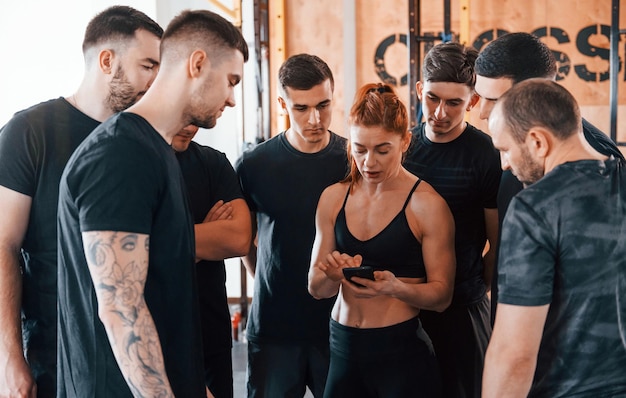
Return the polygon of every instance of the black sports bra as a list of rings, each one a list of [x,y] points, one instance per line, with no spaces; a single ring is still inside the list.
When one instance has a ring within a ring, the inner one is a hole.
[[[413,193],[422,180],[418,179],[409,194],[401,210],[391,222],[377,235],[365,241],[355,238],[348,229],[345,214],[345,208],[350,192],[349,187],[342,207],[337,216],[334,229],[336,242],[336,249],[340,252],[352,255],[361,254],[363,258],[363,265],[370,265],[376,270],[389,270],[397,277],[410,277],[421,278],[426,276],[422,253],[422,247],[420,243],[415,237],[408,224],[405,211]]]

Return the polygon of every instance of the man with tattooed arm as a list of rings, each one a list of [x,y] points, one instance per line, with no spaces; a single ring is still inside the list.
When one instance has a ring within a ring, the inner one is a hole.
[[[58,397],[198,397],[211,396],[204,384],[200,329],[195,272],[194,232],[183,180],[175,155],[170,146],[173,137],[188,124],[210,129],[227,106],[235,106],[234,87],[242,78],[243,64],[248,58],[247,45],[240,32],[223,18],[209,11],[184,11],[170,22],[161,41],[161,68],[152,86],[137,104],[105,121],[79,146],[70,159],[61,178],[59,201],[58,287]]]

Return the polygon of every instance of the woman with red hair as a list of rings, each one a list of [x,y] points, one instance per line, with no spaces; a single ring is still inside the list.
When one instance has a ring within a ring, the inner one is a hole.
[[[406,108],[390,86],[382,84],[366,84],[357,93],[349,118],[350,132],[348,149],[351,171],[346,180],[328,187],[321,196],[316,213],[316,234],[309,273],[309,292],[318,299],[338,296],[330,319],[330,339],[331,359],[324,397],[405,397],[409,396],[434,397],[440,394],[439,376],[430,340],[422,328],[418,316],[420,309],[443,311],[451,303],[455,265],[454,240],[454,222],[446,202],[431,186],[406,170],[401,163],[411,141]],[[373,280],[361,277],[345,277],[351,272],[343,270],[365,265],[373,269]]]

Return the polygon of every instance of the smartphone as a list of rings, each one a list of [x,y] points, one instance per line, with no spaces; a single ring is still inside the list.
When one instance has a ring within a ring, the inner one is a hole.
[[[364,286],[351,280],[352,277],[355,276],[372,280],[375,280],[373,272],[373,267],[365,265],[358,267],[351,267],[343,268],[342,270],[345,278],[352,283],[360,287],[364,287]]]

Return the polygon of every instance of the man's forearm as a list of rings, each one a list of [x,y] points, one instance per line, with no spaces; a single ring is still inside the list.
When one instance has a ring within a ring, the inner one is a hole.
[[[196,240],[196,256],[203,260],[214,261],[218,261],[234,257],[245,255],[250,243],[250,233],[249,222],[245,223],[246,230],[242,228],[231,220],[220,220],[194,225]]]
[[[195,231],[196,257],[203,260],[214,261],[218,261],[234,257],[246,255],[249,249],[251,242],[251,230],[252,228],[249,209],[246,203],[243,199],[235,199],[229,202],[218,201],[209,212],[205,218],[204,222],[194,226]]]
[[[253,243],[251,246],[252,246],[249,253],[241,258],[245,267],[249,274],[253,277],[255,276],[256,268],[256,245],[255,247]]]
[[[0,207],[4,213],[0,219],[0,396],[11,393],[6,391],[20,391],[33,395],[35,391],[35,383],[28,365],[24,357],[22,342],[21,313],[22,295],[21,255],[20,251],[28,225],[32,200],[30,197],[0,185]]]
[[[484,211],[485,227],[488,246],[488,250],[484,253],[483,260],[484,267],[483,272],[483,276],[486,287],[490,292],[495,267],[496,257],[496,250],[498,243],[499,224],[498,219],[498,212],[497,208],[485,208]]]
[[[488,350],[483,374],[482,393],[482,398],[508,398],[527,397],[533,379],[534,369],[534,365],[528,361],[519,362],[515,361],[498,360],[496,355]]]
[[[488,252],[484,254],[483,261],[484,266],[483,271],[483,279],[488,291],[490,291],[492,286],[493,277],[495,266],[496,257],[494,249],[490,248]]]
[[[20,317],[22,286],[22,282],[19,259],[19,250],[8,250],[4,245],[0,250],[0,396],[10,396],[17,391],[19,391],[29,397],[34,397],[36,389],[35,381],[23,353],[21,321]]]
[[[134,396],[139,397],[174,397],[165,369],[160,341],[151,315],[143,299],[136,308],[126,308],[116,309],[111,307],[108,311],[109,315],[101,317],[105,325],[111,346],[121,371]],[[129,317],[121,314],[132,314],[137,316]]]
[[[526,397],[530,391],[537,363],[538,353],[549,308],[549,304],[538,306],[519,306],[500,303],[498,309],[498,314],[486,354],[482,388],[483,398]]]
[[[0,250],[0,356],[7,355],[7,356],[16,355],[23,358],[23,354],[20,311],[21,305],[22,283],[21,273],[19,259],[19,252],[13,249],[2,247]]]
[[[250,211],[251,231],[251,238],[247,254],[241,258],[244,265],[250,275],[254,277],[256,272],[257,252],[258,243],[257,228],[257,220],[256,213]]]
[[[108,339],[121,371],[134,396],[139,397],[174,397],[165,369],[163,354],[158,334],[151,314],[144,300],[144,289],[148,271],[149,257],[149,235],[110,231],[83,232],[84,248],[98,302],[98,314],[107,332]]]

